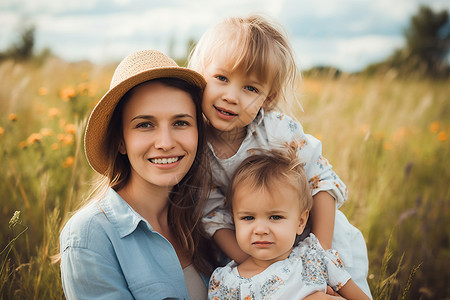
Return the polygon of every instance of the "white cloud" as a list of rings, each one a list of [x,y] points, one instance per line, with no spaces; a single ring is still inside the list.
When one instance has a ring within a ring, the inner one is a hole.
[[[6,48],[17,36],[17,27],[23,16],[28,16],[37,26],[37,46],[41,48],[47,46],[60,56],[71,60],[90,59],[96,62],[112,59],[120,59],[136,49],[152,47],[167,52],[169,43],[175,40],[175,55],[183,55],[188,40],[192,38],[197,39],[209,27],[225,17],[237,15],[242,16],[255,12],[266,14],[278,20],[286,29],[298,55],[301,67],[309,67],[315,64],[331,64],[347,70],[354,70],[372,62],[382,59],[390,54],[393,49],[400,46],[402,42],[402,31],[409,21],[410,16],[416,12],[419,4],[429,5],[435,9],[450,9],[450,2],[446,0],[371,0],[343,0],[337,1],[323,0],[309,1],[287,0],[280,1],[266,0],[238,0],[220,1],[198,0],[187,1],[179,0],[94,0],[90,1],[68,0],[2,0],[0,4],[0,51]]]
[[[394,49],[401,47],[403,44],[403,39],[399,37],[373,36],[362,36],[364,37],[344,38],[315,38],[295,39],[293,44],[296,49],[297,61],[301,70],[310,68],[314,66],[324,66],[328,65],[336,67],[346,71],[357,71],[372,63],[381,61],[386,58],[392,53]]]

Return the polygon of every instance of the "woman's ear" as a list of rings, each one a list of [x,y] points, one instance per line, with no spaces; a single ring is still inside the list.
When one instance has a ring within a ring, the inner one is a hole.
[[[120,154],[125,155],[127,153],[124,141],[123,140],[122,138],[119,144],[119,153],[122,153]]]
[[[297,235],[301,235],[303,232],[307,223],[307,222],[309,215],[309,211],[307,210],[305,211],[304,211],[300,214],[299,225],[298,229],[297,230]]]

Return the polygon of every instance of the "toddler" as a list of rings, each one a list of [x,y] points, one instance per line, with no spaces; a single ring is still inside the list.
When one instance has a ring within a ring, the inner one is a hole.
[[[292,148],[288,147],[289,151],[268,151],[255,154],[244,160],[232,178],[226,205],[231,209],[235,225],[237,241],[241,249],[250,256],[240,264],[232,261],[224,267],[215,270],[210,280],[208,295],[209,299],[302,299],[318,291],[326,292],[327,284],[347,299],[369,299],[353,281],[348,272],[346,272],[336,251],[325,251],[312,233],[305,239],[294,246],[296,237],[303,233],[313,201],[304,171]]]
[[[244,18],[237,17],[226,19],[210,29],[202,36],[190,56],[189,66],[202,74],[207,82],[203,95],[202,110],[208,121],[206,134],[210,150],[214,187],[206,207],[203,221],[206,229],[226,255],[238,263],[244,262],[248,255],[239,248],[235,237],[233,219],[224,204],[224,194],[237,167],[244,159],[251,155],[247,150],[252,148],[271,149],[277,145],[294,143],[298,144],[297,156],[302,162],[312,189],[314,203],[311,213],[311,230],[318,239],[323,249],[336,249],[343,260],[346,269],[361,289],[370,295],[370,291],[367,283],[368,261],[365,241],[360,231],[350,224],[344,215],[338,209],[348,197],[345,185],[333,171],[332,167],[322,155],[320,141],[310,135],[304,133],[301,125],[291,117],[280,111],[295,103],[296,84],[300,76],[297,69],[292,49],[281,27],[258,14]]]

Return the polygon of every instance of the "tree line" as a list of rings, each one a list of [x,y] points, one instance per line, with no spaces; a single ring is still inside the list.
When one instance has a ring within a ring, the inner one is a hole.
[[[450,43],[450,31],[449,12],[446,10],[436,12],[427,6],[420,6],[416,14],[411,17],[409,25],[404,31],[405,45],[402,49],[395,50],[393,54],[384,61],[369,65],[362,72],[363,74],[372,75],[394,70],[397,74],[402,75],[419,74],[417,75],[432,77],[449,77],[450,73],[450,57],[449,53]],[[50,49],[44,49],[41,53],[36,53],[35,46],[35,38],[36,28],[34,25],[26,24],[21,27],[18,40],[10,46],[4,51],[0,53],[0,60],[12,59],[16,61],[25,61],[33,59],[40,61],[44,60],[51,55]],[[314,70],[319,73],[329,73],[333,69],[333,74],[337,76],[340,74],[340,70],[330,67],[315,67]]]

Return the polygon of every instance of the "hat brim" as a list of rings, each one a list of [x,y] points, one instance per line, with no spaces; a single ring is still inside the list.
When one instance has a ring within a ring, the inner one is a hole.
[[[94,108],[89,118],[86,129],[84,140],[86,157],[91,167],[100,174],[105,175],[108,168],[106,137],[108,127],[113,113],[120,99],[130,90],[138,84],[151,80],[161,78],[177,78],[197,86],[202,89],[206,86],[206,80],[197,72],[186,68],[174,66],[170,67],[154,68],[150,70],[144,71],[126,79],[116,86],[110,89],[101,99]]]

